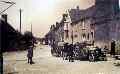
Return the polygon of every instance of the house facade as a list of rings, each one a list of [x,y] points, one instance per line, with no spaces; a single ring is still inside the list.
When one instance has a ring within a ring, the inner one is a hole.
[[[67,27],[66,27],[65,32],[64,41],[68,42],[69,43],[74,43],[78,42],[80,43],[85,42],[92,43],[96,46],[103,47],[106,45],[106,46],[110,47],[111,41],[114,40],[119,40],[120,36],[118,35],[120,35],[119,30],[120,25],[119,24],[120,20],[119,16],[120,18],[119,11],[120,13],[119,8],[119,0],[96,0],[94,5],[91,7],[85,10],[80,10],[78,6],[76,9],[72,9],[68,10],[68,16],[66,17]],[[69,20],[71,21],[67,22]],[[66,22],[65,25],[66,26]]]
[[[63,15],[62,21],[57,25],[55,27],[53,31],[54,31],[54,36],[57,43],[61,41],[75,44],[75,43],[79,42],[80,43],[87,42],[85,43],[91,44],[95,46],[103,47],[106,46],[110,47],[111,45],[112,40],[120,40],[120,24],[119,26],[120,21],[120,17],[119,4],[119,0],[95,0],[95,5],[92,6],[86,9],[82,10],[77,6],[76,9],[70,9],[64,14]]]

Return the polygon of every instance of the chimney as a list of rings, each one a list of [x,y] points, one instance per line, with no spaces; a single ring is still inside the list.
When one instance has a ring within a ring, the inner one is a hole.
[[[79,6],[77,6],[76,9],[79,10]]]
[[[3,20],[7,23],[7,14],[2,14],[2,16],[1,16]]]

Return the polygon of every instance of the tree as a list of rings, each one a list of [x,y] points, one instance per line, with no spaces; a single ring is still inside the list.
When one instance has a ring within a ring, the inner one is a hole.
[[[32,42],[36,41],[35,40],[34,36],[33,36],[32,32],[26,31],[24,34],[23,39],[25,42],[25,48],[27,48],[27,47],[32,45]]]

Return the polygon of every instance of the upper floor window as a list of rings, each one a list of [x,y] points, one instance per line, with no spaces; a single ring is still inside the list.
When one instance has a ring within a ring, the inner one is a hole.
[[[95,28],[95,25],[94,24],[90,24],[90,28],[93,29]]]
[[[92,39],[94,37],[93,34],[93,32],[91,32]]]
[[[68,30],[65,30],[65,37],[68,38],[69,37]]]
[[[83,38],[86,38],[86,34],[84,32],[82,35]]]
[[[87,39],[89,40],[89,32],[87,35]]]
[[[78,35],[76,33],[74,37],[78,37]]]

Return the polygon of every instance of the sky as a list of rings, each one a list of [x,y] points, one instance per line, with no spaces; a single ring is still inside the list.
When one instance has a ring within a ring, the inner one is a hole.
[[[49,31],[50,25],[55,24],[55,22],[60,21],[62,17],[62,14],[66,12],[66,10],[73,8],[76,8],[76,6],[79,6],[80,9],[85,9],[93,5],[94,5],[94,0],[0,0],[1,1],[12,1],[16,3],[15,5],[14,5],[5,12],[3,12],[8,14],[8,22],[17,30],[19,30],[19,10],[21,7],[22,11],[22,33],[24,33],[26,31],[30,31],[31,24],[32,24],[34,36],[38,37],[42,37]],[[0,3],[0,11],[8,7],[9,6],[8,4]]]

